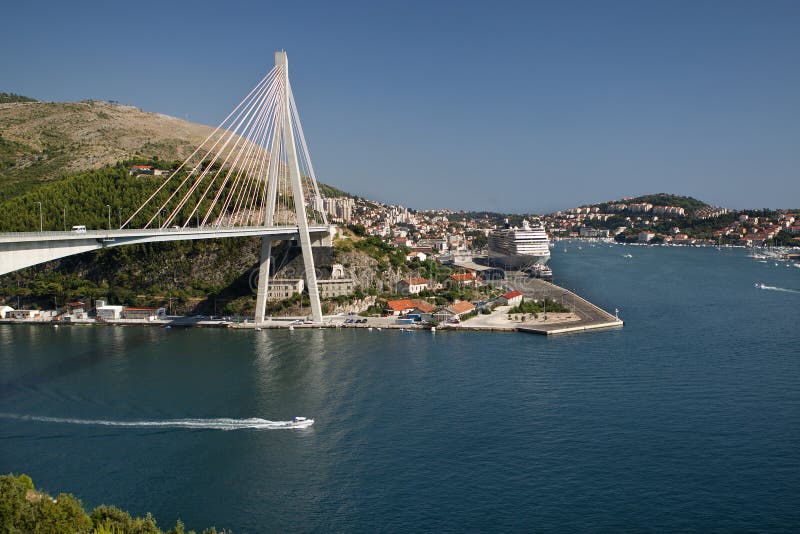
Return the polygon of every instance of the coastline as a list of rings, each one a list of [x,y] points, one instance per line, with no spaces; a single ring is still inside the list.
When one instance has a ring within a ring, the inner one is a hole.
[[[306,317],[272,318],[257,324],[252,320],[232,321],[193,317],[170,317],[166,319],[125,319],[98,321],[90,319],[66,322],[42,319],[1,319],[0,324],[18,324],[60,327],[104,326],[109,327],[131,326],[169,328],[224,328],[238,330],[333,328],[357,328],[371,330],[430,331],[470,331],[538,333],[546,335],[579,332],[624,326],[624,322],[597,306],[569,290],[552,283],[510,272],[506,282],[509,287],[521,291],[526,298],[566,299],[572,302],[573,311],[568,313],[543,313],[542,317],[511,319],[508,314],[510,306],[506,305],[497,306],[490,314],[476,316],[460,323],[431,326],[418,324],[397,324],[398,316],[376,317],[357,317],[365,323],[344,323],[357,316],[339,315],[326,317],[322,323],[310,323]]]

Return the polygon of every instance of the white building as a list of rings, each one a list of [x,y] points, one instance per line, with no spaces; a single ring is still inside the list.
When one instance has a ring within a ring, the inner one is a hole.
[[[654,239],[655,237],[655,233],[646,231],[642,232],[638,235],[638,241],[641,243],[647,243]]]
[[[125,307],[121,305],[108,305],[104,304],[96,307],[96,318],[102,320],[112,320],[121,319],[123,311]]]
[[[508,305],[513,307],[521,304],[523,300],[523,294],[519,291],[514,290],[506,293],[498,299],[501,304]]]
[[[410,261],[416,258],[417,259],[421,262],[422,262],[426,261],[427,257],[427,255],[423,252],[416,251],[409,253],[406,257],[406,261]]]
[[[397,283],[397,291],[400,293],[404,293],[417,294],[428,288],[428,283],[426,279],[421,277],[414,277],[412,278],[406,278]]]
[[[11,314],[9,313],[14,311],[12,307],[8,306],[0,306],[0,319],[4,319],[8,316],[10,319]]]
[[[21,320],[27,320],[34,319],[40,316],[40,310],[14,310],[10,312],[10,318]]]

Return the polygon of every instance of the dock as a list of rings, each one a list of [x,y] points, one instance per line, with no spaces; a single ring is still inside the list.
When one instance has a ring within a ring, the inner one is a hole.
[[[506,279],[506,285],[523,293],[526,299],[541,299],[545,298],[562,302],[564,306],[572,308],[574,314],[579,318],[568,322],[556,321],[550,324],[545,321],[534,324],[521,324],[515,327],[518,332],[547,335],[574,333],[622,327],[625,323],[614,315],[606,311],[569,290],[550,282],[530,277],[523,273],[507,272]]]

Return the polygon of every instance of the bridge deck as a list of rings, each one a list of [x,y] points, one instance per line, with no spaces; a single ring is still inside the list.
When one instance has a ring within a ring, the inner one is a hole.
[[[0,233],[0,243],[60,241],[95,239],[99,240],[114,239],[147,238],[168,238],[168,240],[195,239],[205,239],[235,237],[297,234],[298,226],[257,226],[255,227],[222,227],[135,229],[91,230],[85,232],[63,231]],[[309,231],[316,234],[328,232],[330,227],[326,225],[309,226]]]

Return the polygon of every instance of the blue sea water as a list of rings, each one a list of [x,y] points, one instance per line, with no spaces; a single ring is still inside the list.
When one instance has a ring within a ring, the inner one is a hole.
[[[245,331],[78,327],[67,328],[0,326],[0,472],[27,472],[44,490],[74,492],[89,507],[108,502],[141,515],[151,510],[164,528],[180,517],[191,529],[214,525],[242,532],[301,531],[587,531],[652,530],[788,531],[800,529],[800,269],[748,259],[744,250],[614,246],[567,243],[555,249],[552,264],[558,281],[612,312],[617,307],[627,326],[618,330],[546,338],[524,334],[331,330]],[[288,420],[296,414],[315,418],[311,429],[272,429],[268,423],[230,421],[238,419]]]

